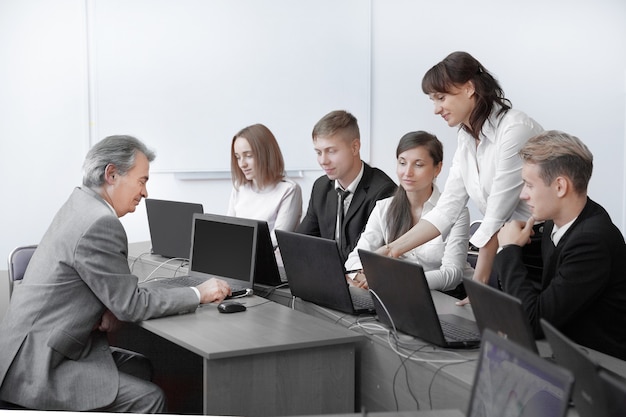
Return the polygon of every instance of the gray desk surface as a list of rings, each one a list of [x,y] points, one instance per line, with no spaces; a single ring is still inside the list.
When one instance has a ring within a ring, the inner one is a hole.
[[[142,327],[207,359],[219,359],[281,351],[332,345],[363,341],[363,337],[355,332],[334,325],[330,323],[256,296],[238,300],[249,307],[245,312],[223,314],[218,312],[215,304],[209,304],[198,308],[195,313],[153,319],[142,322]]]

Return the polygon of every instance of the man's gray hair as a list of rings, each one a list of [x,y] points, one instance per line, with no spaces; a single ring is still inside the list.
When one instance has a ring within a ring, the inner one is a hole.
[[[115,166],[120,175],[125,175],[128,171],[134,167],[137,152],[143,153],[151,163],[155,158],[155,153],[151,150],[143,143],[135,137],[124,135],[116,135],[107,137],[94,145],[87,154],[83,166],[83,185],[90,188],[96,188],[102,186],[105,180],[104,176],[106,167],[110,164]]]

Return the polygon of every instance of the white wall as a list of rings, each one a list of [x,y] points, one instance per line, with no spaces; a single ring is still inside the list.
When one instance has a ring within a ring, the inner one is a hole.
[[[455,148],[455,132],[433,114],[430,101],[421,92],[421,78],[425,71],[454,50],[467,50],[497,76],[514,107],[524,110],[547,128],[561,129],[578,136],[588,144],[595,156],[595,170],[590,187],[590,196],[604,205],[624,233],[625,227],[625,174],[624,170],[626,127],[626,3],[622,0],[600,0],[593,2],[569,0],[530,0],[515,4],[494,0],[432,2],[409,0],[372,0],[372,23],[371,162],[395,178],[395,147],[400,136],[410,130],[429,130],[444,142],[448,164]],[[80,181],[80,165],[88,147],[89,119],[88,115],[87,44],[85,37],[85,0],[0,0],[0,173],[3,201],[0,211],[0,259],[16,245],[38,242],[58,208]],[[201,202],[209,212],[225,212],[230,188],[229,180],[181,181],[166,173],[153,174],[149,184],[150,197]],[[123,218],[131,242],[149,239],[143,203],[136,213]],[[303,188],[306,202],[313,180],[322,173],[316,170],[296,179]],[[308,140],[302,144],[302,152],[313,152]],[[447,172],[446,166],[439,184],[444,183]]]
[[[0,0],[0,170],[2,203],[0,209],[0,269],[4,269],[6,256],[14,246],[38,242],[59,206],[65,201],[73,186],[80,184],[82,160],[88,148],[88,115],[85,27],[83,2],[76,0]]]

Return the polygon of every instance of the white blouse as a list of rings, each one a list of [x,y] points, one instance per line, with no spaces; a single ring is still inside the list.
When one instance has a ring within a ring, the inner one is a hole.
[[[519,198],[523,186],[521,174],[522,161],[518,153],[528,139],[542,132],[543,128],[534,120],[522,112],[511,109],[502,117],[495,116],[500,108],[496,107],[484,125],[478,146],[474,138],[462,129],[459,130],[457,147],[443,193],[436,207],[423,218],[435,226],[445,238],[466,205],[470,197],[484,216],[480,226],[473,235],[471,241],[477,247],[482,248],[496,232],[508,221],[512,219],[527,221],[531,213],[526,203]]]
[[[423,267],[430,289],[437,290],[452,290],[461,283],[463,277],[471,279],[473,275],[473,270],[467,262],[469,227],[470,222],[469,211],[465,208],[454,223],[445,241],[440,236],[406,253],[399,257],[419,264]],[[358,253],[358,249],[375,251],[389,242],[389,233],[387,221],[387,213],[393,197],[378,201],[372,212],[355,248],[350,254],[345,264],[345,270],[352,270],[361,269],[362,265]],[[435,184],[431,198],[423,205],[422,214],[430,212],[435,206],[440,196],[440,192]]]
[[[277,248],[277,243],[274,230],[277,229],[281,230],[294,231],[300,221],[302,213],[302,197],[300,185],[289,179],[283,179],[274,186],[268,187],[260,190],[248,184],[240,186],[238,190],[233,187],[230,198],[227,215],[236,217],[267,221],[273,245]]]

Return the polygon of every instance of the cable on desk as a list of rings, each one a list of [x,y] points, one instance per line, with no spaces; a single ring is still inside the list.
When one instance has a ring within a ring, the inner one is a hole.
[[[387,307],[385,305],[375,291],[370,288],[369,290],[371,294],[373,294],[383,308],[387,317],[392,325],[394,335],[397,340],[397,330],[394,322],[392,317],[388,311]]]
[[[287,287],[289,283],[285,282],[276,286],[268,288],[264,293],[263,295],[259,294],[262,297],[266,298],[273,294],[275,291],[275,290],[280,288]]]
[[[443,368],[456,364],[454,363],[449,363],[443,365],[438,368],[437,369],[433,375],[429,384],[428,391],[428,395],[430,408],[431,410],[433,406],[432,403],[432,388],[436,377]],[[457,362],[457,364],[475,361],[478,359],[467,359],[464,361]]]
[[[409,361],[429,363],[445,363],[435,372],[435,376],[441,367],[467,362],[474,359],[467,359],[463,357],[458,353],[454,351],[444,350],[437,350],[437,352],[446,352],[463,358],[454,360],[446,359],[436,359],[418,358],[414,355],[419,352],[424,353],[423,350],[429,347],[436,349],[436,347],[430,344],[424,344],[418,347],[408,354],[404,353],[400,351],[400,340],[397,335],[389,332],[388,337],[388,343],[390,347],[401,359],[401,363],[394,375],[392,389],[396,403],[396,409],[398,405],[396,393],[396,381],[399,371],[404,368],[405,372],[405,378],[408,390],[411,396],[415,401],[419,411],[420,407],[419,401],[412,390],[408,376],[409,376],[409,371],[406,367],[406,362]],[[429,400],[432,409],[432,400],[430,396],[430,388],[431,390],[433,379],[429,385]]]
[[[252,305],[247,305],[246,303],[247,308],[252,308],[256,307],[269,303],[274,302],[271,300],[265,300],[265,301]]]
[[[178,268],[180,268],[184,262],[188,262],[188,258],[171,258],[159,264],[142,282],[147,282],[151,280],[152,275],[162,267],[167,264],[173,261],[181,261],[181,263]]]
[[[399,373],[400,369],[404,369],[405,376],[405,380],[409,393],[414,400],[417,406],[417,410],[420,410],[420,404],[418,399],[411,388],[411,385],[408,377],[409,371],[406,366],[406,361],[410,359],[411,356],[419,351],[425,347],[424,345],[418,349],[414,351],[409,355],[401,359],[401,363],[396,370],[393,377],[392,386],[392,391],[394,396],[394,400],[396,405],[396,411],[399,411],[399,405],[396,392],[396,380]]]
[[[376,333],[381,333],[388,334],[389,330],[381,324],[377,323],[377,320],[373,317],[367,319],[372,322],[364,322],[366,323],[361,322],[360,318],[357,318],[357,321],[349,326],[348,327],[349,330],[360,329],[364,331],[368,335],[373,335]]]
[[[437,352],[444,352],[459,356],[464,359],[433,359],[419,358],[411,357],[410,360],[416,362],[439,363],[452,364],[457,364],[465,362],[472,359],[463,358],[459,353],[453,351],[447,350],[440,350]],[[394,348],[390,341],[390,346],[395,353],[403,357],[407,355],[399,351],[399,349]],[[428,347],[434,347],[430,344],[426,344],[421,347],[418,350]],[[428,353],[427,351],[422,353]],[[413,356],[413,354],[409,355]]]
[[[411,396],[414,400],[417,406],[417,410],[420,410],[420,405],[419,401],[413,392],[411,388],[410,382],[408,376],[409,371],[406,367],[406,361],[412,354],[403,359],[402,357],[400,367],[397,369],[393,379],[392,386],[392,390],[396,406],[396,410],[399,411],[399,406],[397,398],[396,389],[396,379],[400,369],[403,368],[405,372],[405,377],[407,388]],[[391,334],[393,337],[396,342],[396,350],[399,351],[399,347],[398,345],[399,339],[396,326],[394,321],[386,306],[375,291],[370,288],[369,292],[375,296],[381,306],[382,306],[387,317],[392,326],[393,332],[388,334],[388,341]]]
[[[131,274],[134,268],[135,263],[141,258],[141,257],[152,254],[149,252],[144,252],[137,256],[133,261],[130,266],[130,267]]]

